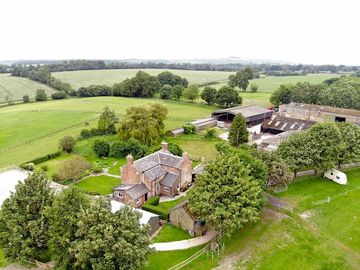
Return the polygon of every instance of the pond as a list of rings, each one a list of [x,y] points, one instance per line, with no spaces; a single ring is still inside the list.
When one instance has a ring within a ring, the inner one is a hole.
[[[15,191],[15,187],[19,181],[22,181],[27,178],[28,174],[28,172],[18,169],[11,169],[4,171],[0,171],[0,206],[1,206],[4,200],[10,196],[10,191]]]

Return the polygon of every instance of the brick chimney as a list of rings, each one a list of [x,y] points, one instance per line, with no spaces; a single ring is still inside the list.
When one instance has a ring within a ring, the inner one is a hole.
[[[164,151],[168,151],[168,142],[167,144],[164,140],[161,144],[161,150]]]
[[[133,165],[133,162],[134,160],[131,154],[129,154],[129,156],[128,154],[126,158],[127,160],[127,165]]]
[[[140,182],[140,176],[136,169],[134,165],[134,160],[132,156],[130,155],[128,155],[126,159],[127,159],[127,161],[126,165],[121,168],[121,175],[122,183],[128,185],[139,184]]]
[[[184,152],[182,155],[183,162],[182,160],[181,174],[180,187],[182,188],[186,187],[186,185],[192,181],[192,163],[187,152]]]

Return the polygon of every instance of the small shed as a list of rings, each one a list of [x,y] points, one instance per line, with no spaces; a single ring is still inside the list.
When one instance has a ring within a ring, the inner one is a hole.
[[[207,226],[206,226],[205,222],[199,220],[191,213],[187,207],[188,203],[188,200],[186,200],[181,203],[175,206],[174,208],[170,209],[169,217],[171,224],[172,224],[181,228],[187,231],[193,236],[201,236],[205,234],[207,230]]]
[[[158,230],[160,222],[160,218],[159,215],[154,214],[150,212],[141,209],[133,208],[131,207],[133,210],[141,214],[140,223],[141,226],[144,226],[148,224],[150,225],[150,229],[149,234],[151,235],[156,231]],[[113,213],[119,210],[123,207],[130,207],[129,205],[113,200],[111,200],[111,210]]]

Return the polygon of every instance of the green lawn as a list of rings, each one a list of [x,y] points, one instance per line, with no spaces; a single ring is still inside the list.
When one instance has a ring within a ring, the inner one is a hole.
[[[122,159],[117,160],[117,164],[111,167],[110,167],[108,172],[111,174],[118,175],[120,175],[120,167],[126,164],[126,158],[122,158]]]
[[[0,147],[3,151],[0,150],[0,168],[14,164],[19,164],[46,154],[57,151],[59,139],[66,135],[78,136],[82,129],[96,127],[97,121],[96,117],[100,114],[103,108],[107,106],[115,110],[116,114],[120,117],[124,115],[126,109],[134,105],[142,105],[156,101],[153,99],[129,98],[113,97],[97,97],[95,98],[75,98],[71,99],[23,104],[0,108],[0,121],[2,124],[0,131]],[[195,119],[210,116],[215,107],[193,103],[188,103],[156,100],[164,104],[169,109],[168,118],[165,122],[167,129],[172,129],[180,127],[185,123]],[[89,122],[89,126],[85,127],[83,122]]]
[[[22,99],[24,95],[29,95],[30,98],[35,98],[37,88],[38,89],[43,89],[47,93],[48,97],[56,91],[47,85],[36,82],[26,78],[14,77],[9,74],[0,74],[0,103],[1,103],[6,101],[5,97],[8,96],[11,101],[17,101]]]
[[[64,161],[66,160],[70,160],[79,155],[69,154],[64,154],[64,153],[60,156],[54,159],[38,164],[37,167],[40,168],[43,166],[47,166],[47,174],[50,178],[54,173],[57,173],[62,166]]]
[[[89,177],[79,182],[75,183],[76,186],[88,192],[93,193],[97,193],[101,195],[108,195],[112,193],[113,188],[114,188],[120,185],[121,181],[120,179],[103,175],[101,176],[95,176]]]
[[[190,234],[186,231],[176,226],[169,224],[164,224],[162,229],[160,231],[152,240],[153,243],[167,242],[184,240],[189,239],[191,238]]]

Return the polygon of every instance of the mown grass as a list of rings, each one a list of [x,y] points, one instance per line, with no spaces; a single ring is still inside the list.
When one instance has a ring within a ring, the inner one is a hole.
[[[47,85],[36,82],[26,78],[14,77],[9,74],[0,74],[0,103],[4,102],[6,101],[5,97],[8,96],[11,101],[17,101],[22,99],[24,95],[29,95],[30,98],[35,98],[37,88],[38,89],[44,89],[48,96],[49,97],[55,90]]]
[[[167,242],[184,240],[189,239],[191,238],[190,234],[186,231],[180,228],[170,224],[164,224],[162,229],[160,231],[152,240],[153,243]]]
[[[120,167],[121,167],[126,164],[126,158],[122,158],[117,160],[117,164],[109,168],[108,172],[111,174],[118,175],[120,175]]]
[[[5,107],[0,109],[0,121],[2,124],[0,131],[0,149],[6,148],[6,151],[0,152],[0,168],[14,164],[19,164],[58,150],[58,140],[66,135],[79,136],[81,129],[96,127],[97,123],[97,117],[105,106],[110,106],[120,118],[124,115],[127,108],[134,105],[143,105],[155,101],[163,103],[169,109],[168,118],[165,122],[166,129],[173,129],[181,126],[187,122],[196,119],[210,116],[215,107],[193,103],[187,103],[168,101],[163,101],[152,99],[129,98],[113,97],[97,97],[95,98],[71,99],[56,101],[41,102]],[[86,121],[90,124],[87,126],[83,123],[73,127],[69,127],[75,124]],[[54,130],[63,129],[63,130],[53,133]],[[15,144],[21,144],[21,146],[13,147]],[[34,141],[26,142],[32,139]]]
[[[119,178],[116,178],[104,175],[100,175],[102,176],[92,176],[80,181],[75,183],[76,186],[83,190],[87,192],[93,193],[97,193],[101,195],[108,195],[112,193],[113,189],[114,188],[120,185],[121,181]]]

